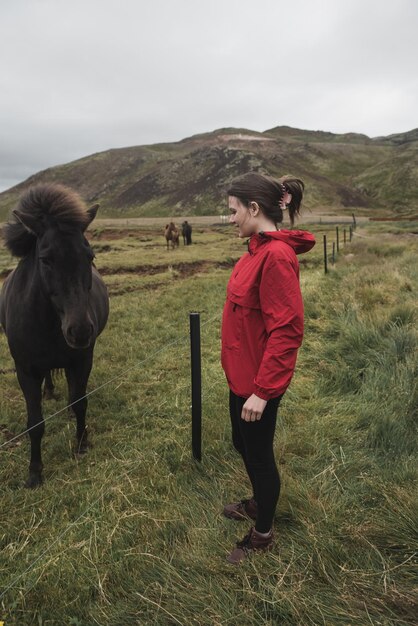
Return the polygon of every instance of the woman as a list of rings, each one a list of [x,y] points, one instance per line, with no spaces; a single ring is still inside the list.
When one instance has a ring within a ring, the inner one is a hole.
[[[277,225],[283,221],[283,210],[288,209],[291,225],[299,213],[304,187],[302,180],[287,178],[279,181],[258,173],[248,173],[233,180],[228,192],[230,220],[237,228],[239,237],[249,237],[248,251],[236,264],[228,284],[222,324],[222,363],[230,390],[230,411],[233,444],[242,457],[253,490],[252,497],[224,506],[225,517],[237,520],[253,519],[256,524],[226,559],[231,563],[238,564],[253,551],[271,549],[273,542],[272,526],[280,489],[280,479],[274,456],[273,443],[277,412],[280,401],[291,381],[303,335],[303,305],[299,283],[299,268],[296,255],[309,250],[316,244],[313,235],[305,231],[277,229]]]

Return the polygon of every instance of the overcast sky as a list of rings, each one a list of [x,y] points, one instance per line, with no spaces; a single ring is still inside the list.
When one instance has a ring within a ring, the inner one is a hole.
[[[418,0],[11,0],[0,0],[0,191],[7,188],[39,170],[110,148],[180,140],[191,135],[231,126],[261,131],[280,125],[335,132],[360,132],[372,137],[411,130],[418,126]]]

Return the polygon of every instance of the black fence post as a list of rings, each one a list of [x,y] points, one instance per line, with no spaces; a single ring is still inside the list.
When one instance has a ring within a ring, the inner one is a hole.
[[[336,230],[336,247],[338,253],[339,251],[339,228],[337,225]]]
[[[190,321],[191,360],[192,413],[192,451],[193,457],[200,462],[202,457],[201,446],[201,429],[202,413],[201,390],[201,355],[200,332],[200,314],[195,312],[189,313]]]
[[[357,229],[356,228],[356,219],[354,213],[352,213],[353,226],[353,230]]]
[[[323,235],[323,240],[324,258],[324,267],[325,275],[328,271],[327,262],[327,240],[326,235]]]
[[[335,242],[333,242],[332,249],[332,262],[334,266],[335,263]]]

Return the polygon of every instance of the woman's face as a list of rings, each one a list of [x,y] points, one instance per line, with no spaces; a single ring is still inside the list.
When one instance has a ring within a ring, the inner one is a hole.
[[[229,222],[235,225],[238,230],[238,237],[250,237],[256,230],[256,221],[249,208],[242,204],[238,198],[234,196],[229,196],[229,207],[230,215]]]

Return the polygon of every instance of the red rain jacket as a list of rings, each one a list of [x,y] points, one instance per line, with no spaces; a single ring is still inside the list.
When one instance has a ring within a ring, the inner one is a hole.
[[[238,396],[247,398],[254,393],[261,398],[267,400],[282,395],[290,384],[294,372],[298,350],[303,339],[303,304],[299,282],[299,266],[296,255],[310,250],[315,244],[314,236],[306,231],[290,230],[281,230],[251,235],[247,252],[237,263],[229,280],[222,324],[222,348],[221,361],[230,389]]]

